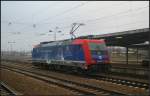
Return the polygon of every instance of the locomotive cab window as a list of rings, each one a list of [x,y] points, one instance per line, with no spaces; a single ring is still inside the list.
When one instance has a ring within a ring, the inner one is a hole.
[[[90,41],[89,46],[89,47],[92,55],[96,54],[94,55],[104,55],[105,53],[106,47],[105,43],[100,43],[102,44],[96,43],[91,42],[93,43],[91,43]]]
[[[105,50],[106,49],[106,45],[104,43],[98,44],[100,43],[89,43],[90,50]]]

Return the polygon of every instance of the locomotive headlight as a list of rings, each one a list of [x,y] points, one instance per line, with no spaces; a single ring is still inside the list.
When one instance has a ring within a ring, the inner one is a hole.
[[[99,59],[102,59],[102,56],[98,56]]]

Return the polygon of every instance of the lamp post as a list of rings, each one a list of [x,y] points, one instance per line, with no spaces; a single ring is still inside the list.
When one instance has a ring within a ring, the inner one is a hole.
[[[17,42],[13,42],[9,41],[8,44],[10,44],[10,53],[12,53],[13,49],[12,43],[13,44]]]
[[[54,41],[56,41],[56,33],[61,33],[60,29],[58,32],[58,29],[60,28],[56,27],[55,26],[54,37]],[[54,32],[51,30],[49,30],[49,32]]]

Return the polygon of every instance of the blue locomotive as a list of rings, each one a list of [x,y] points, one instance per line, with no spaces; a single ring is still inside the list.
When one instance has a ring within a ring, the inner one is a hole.
[[[76,40],[58,41],[46,42],[42,42],[37,46],[34,49],[33,47],[32,56],[32,61],[34,65],[47,65],[50,67],[65,68],[65,67],[70,69],[73,70],[75,69],[76,71],[80,70],[89,71],[106,71],[110,68],[109,59],[107,48],[104,40],[98,40],[80,39],[74,39]]]

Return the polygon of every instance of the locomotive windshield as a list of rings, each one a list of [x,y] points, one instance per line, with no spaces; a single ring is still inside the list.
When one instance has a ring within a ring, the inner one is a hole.
[[[89,43],[90,49],[91,50],[105,50],[106,48],[106,47],[105,43],[100,43],[102,44],[96,43]]]
[[[106,47],[105,43],[100,43],[102,44],[96,43],[89,43],[90,50],[92,55],[105,55],[106,49]]]

